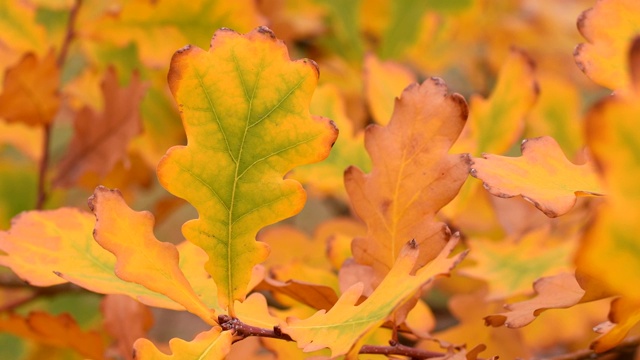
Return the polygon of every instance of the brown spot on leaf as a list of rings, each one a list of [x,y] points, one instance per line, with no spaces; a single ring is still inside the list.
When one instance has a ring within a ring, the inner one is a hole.
[[[277,39],[273,31],[269,28],[265,26],[259,26],[257,29],[258,32],[269,37],[273,40],[275,40]]]

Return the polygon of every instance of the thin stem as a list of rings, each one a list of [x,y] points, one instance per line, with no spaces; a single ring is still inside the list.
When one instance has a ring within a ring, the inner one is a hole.
[[[41,210],[48,197],[48,193],[46,187],[46,176],[48,168],[50,154],[50,144],[52,121],[45,125],[44,126],[44,130],[42,146],[42,156],[39,164],[37,192],[36,209]],[[59,53],[56,62],[59,69],[62,69],[68,55],[69,47],[75,36],[75,24],[82,0],[77,0],[71,9],[67,25],[67,30]]]

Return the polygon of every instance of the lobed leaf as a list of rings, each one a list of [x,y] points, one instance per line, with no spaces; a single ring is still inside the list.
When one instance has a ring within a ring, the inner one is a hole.
[[[598,196],[604,193],[597,176],[591,164],[576,165],[567,160],[558,144],[552,137],[544,137],[524,140],[521,147],[523,156],[514,158],[488,154],[483,155],[483,158],[473,158],[471,166],[470,174],[483,181],[485,189],[495,196],[502,197],[522,196],[526,200],[532,203],[549,217],[555,217],[565,214],[574,206],[577,196]]]
[[[414,84],[406,88],[396,103],[393,116],[387,126],[372,125],[366,129],[365,144],[373,163],[373,171],[367,175],[354,166],[345,170],[345,185],[355,212],[367,224],[367,236],[354,239],[351,248],[357,263],[374,267],[377,279],[381,279],[393,266],[403,245],[409,240],[414,239],[420,247],[420,255],[415,267],[420,267],[436,256],[445,245],[450,233],[446,225],[435,220],[436,212],[456,195],[467,176],[468,160],[467,155],[451,155],[447,152],[463,128],[467,115],[467,107],[463,97],[458,94],[449,94],[445,83],[437,78],[430,78],[421,85]]]
[[[145,85],[140,80],[139,76],[135,73],[128,87],[120,87],[114,68],[109,68],[101,84],[101,89],[104,100],[104,113],[98,113],[90,107],[83,107],[74,119],[74,135],[65,154],[59,164],[54,184],[61,186],[70,186],[76,183],[81,176],[88,172],[96,173],[102,179],[111,171],[118,162],[126,158],[127,151],[130,141],[142,131],[142,126],[139,107],[146,89]]]
[[[205,250],[209,257],[205,267],[217,284],[219,304],[233,315],[233,301],[244,299],[253,267],[264,260],[269,252],[267,245],[255,241],[255,236],[260,228],[293,215],[301,210],[306,199],[304,191],[298,181],[281,179],[288,171],[297,166],[318,161],[326,157],[338,132],[329,120],[311,117],[307,108],[318,77],[318,69],[311,60],[290,61],[285,47],[268,28],[261,27],[243,36],[227,29],[218,30],[212,39],[210,51],[206,52],[196,47],[187,46],[174,55],[168,77],[170,87],[180,109],[189,145],[171,148],[158,165],[158,176],[162,185],[172,193],[190,202],[198,211],[199,219],[187,222],[183,227],[183,233],[188,240]]]
[[[179,254],[176,246],[170,243],[157,241],[153,233],[154,218],[152,214],[146,211],[136,212],[128,207],[117,190],[110,190],[101,186],[96,188],[93,196],[88,199],[89,206],[96,216],[97,220],[93,234],[96,241],[104,248],[116,256],[115,272],[118,277],[125,281],[139,284],[155,292],[163,294],[183,306],[189,311],[197,315],[210,324],[215,324],[214,314],[202,301],[195,292],[179,266]]]
[[[623,341],[627,335],[640,321],[640,304],[636,301],[625,298],[617,298],[612,301],[610,311],[608,317],[610,320],[595,327],[594,330],[602,335],[593,341],[590,346],[596,353],[602,353],[613,348]]]
[[[230,331],[221,331],[221,327],[213,327],[211,330],[205,331],[198,334],[193,340],[189,342],[176,338],[170,340],[169,343],[171,354],[167,355],[156,348],[152,342],[143,338],[137,340],[134,345],[134,354],[133,358],[136,360],[190,360],[194,359],[207,360],[223,360],[230,350],[233,336]]]
[[[586,117],[586,128],[587,142],[600,172],[607,194],[605,202],[597,211],[596,219],[591,223],[583,240],[583,245],[578,253],[576,261],[578,268],[586,274],[602,281],[605,287],[633,302],[640,302],[640,288],[628,285],[640,279],[640,246],[637,235],[640,231],[640,225],[637,214],[640,207],[640,193],[637,180],[640,175],[640,130],[637,125],[640,114],[640,77],[636,76],[632,80],[629,88],[619,90],[612,96],[605,98],[592,107]],[[629,59],[630,74],[640,74],[640,38],[636,38],[632,44]]]
[[[384,323],[393,311],[411,299],[422,288],[433,281],[437,276],[447,275],[464,256],[465,252],[449,258],[449,255],[457,243],[457,238],[453,238],[446,245],[435,259],[412,275],[410,274],[418,261],[419,253],[418,248],[414,241],[404,247],[394,266],[370,297],[359,305],[355,305],[360,298],[363,288],[361,283],[353,286],[343,293],[334,306],[328,311],[321,310],[309,318],[302,320],[294,318],[287,319],[287,324],[282,326],[282,331],[292,337],[305,352],[315,351],[324,348],[330,348],[333,358],[358,350],[353,347],[361,338]]]
[[[599,0],[594,7],[583,12],[578,19],[577,25],[578,29],[587,42],[578,45],[574,52],[575,61],[580,69],[597,84],[613,89],[623,89],[628,87],[631,83],[627,65],[627,57],[630,42],[640,31],[640,3],[634,0]]]

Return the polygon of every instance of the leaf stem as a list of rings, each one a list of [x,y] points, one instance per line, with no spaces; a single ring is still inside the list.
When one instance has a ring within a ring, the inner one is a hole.
[[[38,174],[37,197],[35,209],[42,210],[44,205],[48,198],[48,193],[46,187],[46,176],[48,168],[50,154],[51,130],[53,121],[52,121],[45,125],[42,144],[42,156],[40,160]],[[76,0],[70,11],[66,32],[56,62],[59,69],[61,70],[67,58],[70,44],[75,36],[75,24],[82,0]]]

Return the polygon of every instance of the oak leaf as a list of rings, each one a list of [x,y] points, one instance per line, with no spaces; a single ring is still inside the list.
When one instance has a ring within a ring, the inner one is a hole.
[[[408,301],[425,286],[432,283],[435,278],[439,276],[447,275],[464,256],[465,252],[452,257],[448,257],[457,242],[455,237],[449,241],[435,259],[412,275],[410,274],[414,268],[419,257],[419,251],[416,244],[413,240],[403,248],[394,266],[369,298],[360,304],[355,305],[360,298],[363,288],[362,284],[354,285],[345,292],[334,306],[328,311],[321,310],[309,318],[303,320],[292,318],[287,319],[287,324],[282,326],[282,331],[292,337],[305,352],[314,351],[327,347],[331,349],[332,358],[359,350],[353,347],[361,338],[383,324],[394,311]]]
[[[352,246],[353,256],[359,264],[373,266],[378,282],[391,269],[403,245],[409,240],[414,239],[420,247],[420,255],[415,268],[425,264],[439,253],[450,236],[447,226],[435,220],[436,212],[454,197],[467,176],[468,168],[468,159],[466,155],[451,155],[447,152],[463,128],[467,115],[467,107],[463,97],[458,94],[449,94],[445,83],[436,77],[425,81],[422,85],[414,84],[406,88],[396,103],[393,116],[387,126],[371,125],[366,129],[365,144],[373,163],[372,173],[366,174],[354,166],[345,170],[345,185],[355,212],[367,224],[367,236],[354,239]]]
[[[522,157],[516,158],[487,154],[480,158],[473,158],[471,166],[470,174],[483,181],[485,188],[494,196],[505,197],[521,196],[532,203],[549,217],[555,217],[565,214],[574,206],[577,196],[597,196],[605,193],[600,185],[599,180],[591,163],[576,165],[567,160],[558,144],[552,137],[544,137],[525,140],[522,144]]]
[[[37,312],[31,312],[28,316],[24,317],[16,314],[6,314],[6,316],[0,316],[0,332],[6,332],[47,345],[64,348],[71,348],[86,357],[97,360],[104,359],[104,344],[100,334],[94,331],[84,332],[69,314],[52,315],[45,312]]]
[[[607,287],[617,294],[629,298],[624,301],[640,301],[640,288],[628,284],[637,282],[640,277],[640,246],[637,240],[637,235],[640,231],[637,214],[640,207],[640,194],[637,182],[640,166],[640,131],[637,124],[640,113],[640,73],[640,38],[636,38],[632,44],[629,59],[630,74],[637,74],[632,78],[630,88],[618,90],[613,96],[605,98],[593,106],[587,114],[586,123],[587,142],[602,178],[607,196],[603,205],[597,210],[596,219],[591,223],[583,240],[583,245],[579,251],[576,261],[578,268],[583,272],[603,281]]]
[[[92,214],[83,212],[72,208],[62,208],[55,210],[26,212],[16,217],[10,230],[0,232],[0,250],[6,254],[0,256],[0,265],[9,267],[22,279],[35,286],[48,286],[71,282],[94,292],[106,294],[126,294],[148,305],[177,310],[184,310],[183,306],[161,294],[152,291],[138,284],[124,281],[116,276],[113,271],[116,264],[116,258],[93,239],[93,233],[95,218]],[[202,251],[191,244],[184,243],[178,246],[181,261],[180,265],[199,292],[208,306],[216,307],[215,295],[206,293],[216,286],[203,270],[202,265],[206,259],[206,255],[202,256],[196,251]],[[131,236],[128,229],[122,238],[126,240]]]
[[[27,54],[14,66],[8,69],[4,81],[4,86],[0,95],[0,117],[9,122],[20,122],[32,126],[37,126],[50,124],[56,115],[60,106],[60,98],[58,89],[60,85],[60,70],[57,65],[54,52],[50,51],[47,55],[39,59],[32,53]]]
[[[471,239],[468,244],[470,252],[469,259],[477,263],[473,266],[459,270],[462,274],[484,280],[488,283],[489,289],[487,300],[503,299],[516,295],[526,294],[530,292],[532,282],[541,277],[569,270],[573,267],[572,259],[577,243],[577,238],[570,239],[560,238],[551,232],[547,227],[531,231],[520,237],[511,237],[498,242],[485,239]]]
[[[93,234],[96,241],[104,248],[116,256],[115,273],[122,280],[139,284],[155,292],[163,294],[182,305],[189,311],[197,315],[210,324],[215,324],[214,313],[201,300],[195,292],[179,266],[179,254],[176,246],[170,243],[157,241],[153,233],[154,218],[150,212],[135,212],[126,205],[119,191],[105,188],[100,186],[95,191],[93,196],[88,199],[89,206],[96,216],[96,222]]]
[[[269,252],[268,246],[254,240],[259,228],[293,215],[301,210],[306,199],[305,193],[298,181],[281,179],[291,168],[325,159],[337,135],[337,130],[328,119],[310,117],[308,105],[318,77],[318,70],[311,60],[290,61],[286,48],[268,28],[260,27],[244,36],[227,29],[216,31],[209,52],[188,45],[173,56],[168,77],[170,87],[180,109],[189,145],[172,147],[158,165],[158,176],[162,185],[173,194],[185,199],[195,206],[200,217],[184,224],[183,233],[187,239],[205,250],[210,257],[205,266],[217,284],[219,304],[234,316],[233,301],[244,299],[253,267],[264,260]]]
[[[214,327],[210,330],[199,333],[191,342],[176,338],[169,340],[169,346],[171,350],[171,354],[167,355],[156,348],[151,341],[143,338],[136,341],[134,345],[133,356],[134,360],[190,360],[194,359],[209,360],[223,360],[230,350],[233,336],[230,331],[221,331],[221,327]]]
[[[634,0],[599,0],[594,7],[583,12],[578,19],[577,25],[580,32],[587,42],[578,45],[574,52],[575,61],[580,69],[597,84],[613,89],[623,89],[628,87],[631,82],[627,65],[627,57],[630,42],[640,31],[640,3]]]
[[[582,301],[586,292],[581,287],[574,274],[567,273],[563,273],[553,276],[540,278],[534,282],[533,287],[537,295],[531,299],[504,306],[508,311],[504,313],[486,316],[484,319],[486,325],[495,326],[506,326],[510,328],[517,328],[522,327],[530,323],[545,310],[550,309],[566,308],[574,306]]]
[[[104,97],[104,113],[99,113],[88,107],[83,108],[76,116],[74,120],[74,135],[64,156],[58,166],[58,172],[53,184],[61,186],[72,186],[85,172],[94,172],[100,177],[106,176],[117,163],[125,159],[129,143],[132,139],[142,131],[139,107],[145,92],[146,87],[140,80],[139,75],[134,74],[128,87],[120,88],[114,68],[109,68],[101,85],[102,93]]]

